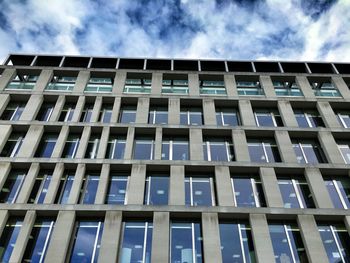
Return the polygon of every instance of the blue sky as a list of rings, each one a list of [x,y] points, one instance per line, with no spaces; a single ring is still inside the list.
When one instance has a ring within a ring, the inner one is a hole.
[[[309,60],[350,61],[350,0],[265,0],[126,0],[0,0],[0,60],[4,59],[8,53],[29,53],[137,57],[196,58],[253,60]]]

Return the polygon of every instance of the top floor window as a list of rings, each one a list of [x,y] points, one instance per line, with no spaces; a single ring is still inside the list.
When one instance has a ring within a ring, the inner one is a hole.
[[[34,87],[37,81],[38,77],[38,75],[29,74],[27,75],[21,74],[17,74],[15,78],[7,85],[6,89],[9,90],[32,90]]]
[[[227,94],[225,84],[222,78],[218,77],[214,78],[214,76],[211,76],[212,78],[205,79],[207,78],[200,79],[200,94],[219,95],[225,95]]]
[[[257,95],[259,96],[264,95],[264,92],[261,86],[260,82],[257,78],[255,79],[251,79],[239,77],[237,77],[236,82],[237,89],[238,93],[238,95],[247,95],[245,96],[253,95]]]
[[[151,75],[147,74],[145,75],[140,76],[134,75],[136,76],[130,75],[128,75],[126,80],[125,82],[124,91],[122,92],[127,93],[151,93],[151,86],[152,84]]]
[[[85,92],[91,92],[104,93],[108,93],[112,92],[112,88],[114,81],[114,79],[110,77],[91,77],[85,88]]]
[[[309,82],[314,92],[315,96],[320,97],[341,97],[341,95],[337,88],[334,85],[330,79],[322,79],[316,80],[310,79]]]
[[[46,88],[46,90],[59,91],[72,91],[74,87],[77,77],[75,76],[61,76],[55,75],[52,79],[51,81]]]
[[[162,87],[162,94],[188,94],[189,92],[188,79],[187,75],[168,75],[164,74],[163,76]]]
[[[286,81],[282,80],[278,80],[274,81],[273,77],[272,79],[274,88],[276,96],[285,96],[298,97],[303,96],[303,94],[299,87],[294,80]]]

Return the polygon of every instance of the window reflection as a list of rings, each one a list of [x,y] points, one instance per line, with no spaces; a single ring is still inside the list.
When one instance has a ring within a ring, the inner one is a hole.
[[[87,174],[83,180],[83,187],[81,191],[81,194],[80,203],[85,204],[94,204],[98,186],[99,181],[100,177],[98,174]]]
[[[273,140],[265,140],[261,141],[253,139],[249,139],[251,140],[248,140],[248,147],[250,158],[252,162],[264,162],[268,163],[273,162],[281,162],[281,159],[279,153],[278,148],[276,144]]]
[[[35,158],[36,157],[50,158],[53,152],[58,136],[58,134],[52,133],[45,133],[42,138],[40,142],[37,150],[35,154]]]
[[[292,141],[295,154],[296,154],[298,163],[305,164],[311,163],[312,164],[325,163],[326,159],[324,154],[320,146],[316,141],[310,140],[294,140]]]
[[[9,262],[11,255],[17,239],[19,233],[23,223],[23,219],[21,218],[12,218],[10,219],[9,219],[2,233],[0,240],[0,261],[3,262]]]
[[[123,174],[115,174],[111,175],[109,180],[109,184],[106,201],[107,204],[125,204],[126,200],[126,192],[128,181],[128,177]]]
[[[185,180],[185,204],[191,206],[214,206],[215,204],[213,178],[203,177],[186,177]]]
[[[70,171],[65,174],[64,174],[61,179],[60,182],[57,195],[55,202],[56,203],[63,204],[67,204],[69,199],[70,192],[73,184],[74,178],[74,172]]]
[[[182,137],[165,137],[162,142],[162,160],[189,160],[189,145],[188,138]]]
[[[231,179],[232,188],[233,192],[235,206],[240,207],[257,207],[266,206],[266,205],[263,193],[262,184],[258,176],[233,176]]]
[[[119,121],[119,123],[135,123],[136,119],[136,106],[122,106],[120,110]]]
[[[339,208],[350,209],[350,179],[346,178],[342,178],[340,177],[335,179],[331,178],[325,178],[325,184],[332,201],[335,208]]]
[[[123,159],[124,157],[125,148],[126,144],[126,137],[121,135],[110,135],[110,137],[108,141],[106,154],[106,158],[111,159]]]
[[[145,193],[144,203],[148,205],[166,205],[168,204],[169,182],[169,177],[165,176],[148,176],[146,180]]]
[[[200,108],[196,108],[192,107],[194,108],[181,108],[180,117],[180,124],[183,125],[202,125],[203,123],[202,109]]]
[[[236,126],[240,125],[238,110],[233,110],[222,108],[223,109],[217,108],[216,109],[216,117],[217,125],[220,126]]]
[[[134,144],[134,153],[133,155],[134,159],[139,160],[153,160],[154,152],[154,138],[150,137],[136,137]]]
[[[207,161],[234,161],[234,153],[232,141],[228,138],[220,139],[222,138],[204,138],[203,149],[204,155],[204,159]]]

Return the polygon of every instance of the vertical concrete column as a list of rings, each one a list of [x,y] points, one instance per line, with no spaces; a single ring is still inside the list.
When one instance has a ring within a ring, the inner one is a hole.
[[[154,156],[154,160],[161,160],[162,148],[162,128],[158,127],[156,128],[155,141],[155,147]]]
[[[115,79],[112,91],[113,94],[119,95],[123,94],[123,91],[127,74],[126,72],[117,71],[115,78]]]
[[[161,95],[162,83],[162,73],[152,73],[152,83],[151,94],[154,95]]]
[[[106,155],[106,152],[109,138],[110,128],[108,127],[103,127],[102,131],[99,145],[97,155],[97,159],[104,159]]]
[[[220,240],[219,227],[218,214],[216,213],[202,213],[202,224],[203,240],[204,262],[222,262],[221,247]]]
[[[309,262],[322,263],[328,263],[328,258],[325,250],[313,215],[298,215],[297,218],[301,236],[303,241]]]
[[[319,169],[315,168],[305,168],[305,170],[304,174],[314,201],[317,208],[334,208],[332,201],[330,197],[324,181],[320,172]]]
[[[234,151],[236,161],[249,162],[250,162],[250,156],[249,154],[247,141],[244,130],[232,130],[232,136]]]
[[[139,97],[137,106],[136,119],[136,123],[145,124],[149,123],[148,122],[148,118],[149,110],[150,103],[149,98],[145,98]]]
[[[209,98],[204,98],[203,101],[203,106],[204,120],[204,124],[207,125],[216,125],[216,117],[215,104],[213,99]]]
[[[296,83],[302,92],[305,98],[315,98],[315,95],[313,90],[307,78],[308,77],[302,76],[296,76],[295,81],[296,79]]]
[[[108,164],[103,164],[101,170],[99,182],[95,199],[95,204],[104,204],[105,202],[105,197],[106,197],[109,180],[110,169],[110,165]]]
[[[219,206],[234,206],[234,200],[232,187],[230,174],[229,167],[225,166],[215,166],[215,181],[217,197],[217,202]]]
[[[79,98],[76,104],[72,118],[72,122],[79,122],[80,118],[81,115],[85,104],[85,96],[79,96]]]
[[[333,128],[340,128],[342,127],[338,120],[329,103],[330,102],[324,101],[318,101],[317,104],[317,109],[322,117],[326,125],[326,127]]]
[[[346,227],[348,232],[349,232],[349,236],[350,234],[350,216],[345,216],[344,221]]]
[[[290,101],[284,100],[279,100],[278,103],[278,109],[281,116],[283,122],[285,126],[290,127],[298,127],[298,124],[295,117],[294,112],[291,106]]]
[[[61,158],[62,153],[65,146],[65,144],[69,134],[69,126],[62,126],[61,130],[56,142],[54,149],[52,153],[51,158]]]
[[[9,217],[9,213],[8,210],[0,210],[0,235],[2,235],[4,229],[7,223]]]
[[[269,229],[266,218],[265,214],[250,214],[249,219],[251,227],[252,235],[257,263],[270,263],[275,261],[274,253],[272,243],[270,237]]]
[[[7,86],[12,80],[15,76],[16,74],[16,70],[13,68],[6,68],[2,73],[0,80],[0,91],[4,90]]]
[[[88,126],[84,127],[82,134],[80,138],[80,140],[76,155],[76,157],[77,159],[84,158],[87,147],[91,133],[91,126]]]
[[[203,147],[202,130],[198,128],[190,128],[189,136],[190,142],[190,160],[203,160]]]
[[[344,99],[350,99],[350,92],[349,88],[342,77],[338,76],[332,76],[332,81],[333,85],[337,88],[341,95]]]
[[[33,226],[35,222],[36,216],[36,212],[34,211],[29,210],[26,214],[24,219],[15,244],[9,262],[22,262],[22,258],[26,248],[27,243],[29,239],[32,229]]]
[[[127,204],[135,204],[142,205],[143,203],[145,186],[146,174],[146,165],[135,165],[135,163],[132,167],[130,179],[127,190],[128,194],[127,200]]]
[[[2,189],[4,184],[5,183],[9,173],[11,169],[11,165],[10,162],[0,162],[0,189]]]
[[[163,262],[168,262],[169,258],[169,247],[170,233],[169,212],[154,212],[153,219],[153,227],[152,246],[151,261],[152,263]]]
[[[113,123],[117,123],[118,122],[119,114],[121,103],[121,99],[120,97],[116,97],[114,101],[113,107],[112,110],[111,121],[109,122]]]
[[[344,160],[341,154],[337,144],[334,138],[333,137],[331,132],[327,131],[319,131],[318,134],[318,138],[320,142],[322,148],[329,162],[335,164],[344,164]]]
[[[168,124],[171,125],[179,125],[180,123],[180,99],[178,98],[169,98],[168,103]]]
[[[295,154],[291,140],[289,136],[288,131],[280,131],[276,130],[275,133],[275,138],[281,157],[283,162],[290,163],[297,163],[296,155]]]
[[[40,169],[40,167],[39,163],[32,163],[25,178],[16,201],[16,203],[27,203],[28,200],[35,182],[35,181]]]
[[[135,138],[135,128],[133,127],[129,127],[128,130],[126,139],[126,143],[124,155],[124,159],[127,160],[131,160],[133,156],[134,136]]]
[[[53,172],[53,173],[47,192],[44,200],[44,204],[53,204],[55,200],[56,196],[61,180],[62,176],[64,172],[64,163],[57,163]]]
[[[184,166],[176,166],[172,165],[170,168],[170,178],[169,201],[169,205],[185,205],[185,185],[184,181],[185,177],[185,173]]]
[[[197,74],[188,74],[189,95],[192,96],[199,96],[200,92],[199,91],[199,75]]]
[[[10,125],[0,125],[0,152],[1,152],[7,141],[11,134],[12,130],[12,126]]]
[[[103,102],[103,98],[101,96],[97,96],[99,97],[96,97],[94,105],[93,110],[91,117],[91,122],[98,122],[99,120],[100,113],[102,106]]]
[[[0,115],[2,115],[3,111],[6,109],[7,105],[10,101],[10,95],[8,94],[0,94]]]
[[[260,83],[264,91],[266,97],[269,98],[275,98],[276,96],[273,84],[271,79],[270,76],[261,75],[260,78]]]
[[[44,127],[41,125],[31,125],[24,139],[21,147],[17,155],[17,157],[23,157],[28,158],[33,157],[36,150],[40,142],[40,138],[41,138],[44,131]]]
[[[54,74],[53,75],[53,70],[49,70],[45,69],[47,70],[42,70],[35,85],[34,90],[35,91],[44,91],[48,84],[51,80]]]
[[[26,105],[24,109],[22,115],[21,113],[20,120],[23,121],[30,121],[34,120],[43,102],[43,95],[31,95],[31,96]]]
[[[104,225],[103,231],[101,239],[101,245],[98,258],[98,263],[111,262],[117,262],[117,257],[118,251],[122,230],[122,211],[107,211],[105,216]]]
[[[55,122],[59,120],[60,115],[65,103],[65,97],[64,95],[60,95],[57,100],[51,115],[49,120]]]
[[[280,190],[278,184],[277,178],[275,172],[273,168],[264,167],[260,167],[259,171],[265,196],[266,202],[268,207],[284,207],[284,205]]]
[[[243,100],[240,99],[238,103],[239,110],[242,123],[243,126],[256,126],[254,115],[251,104],[249,100]]]
[[[233,74],[224,74],[224,81],[227,93],[227,96],[230,97],[238,96],[237,88],[235,79]]]
[[[85,164],[79,163],[77,167],[72,186],[69,196],[67,204],[75,204],[79,202],[79,198],[85,174],[86,166]]]
[[[86,70],[82,70],[81,72],[80,70],[74,87],[73,92],[80,92],[80,93],[84,92],[86,86],[89,81],[90,77],[90,72]]]
[[[45,263],[66,263],[66,257],[75,224],[75,211],[59,211],[57,219],[52,234],[50,242],[48,246],[47,253],[45,257]],[[112,233],[115,234],[117,233]]]

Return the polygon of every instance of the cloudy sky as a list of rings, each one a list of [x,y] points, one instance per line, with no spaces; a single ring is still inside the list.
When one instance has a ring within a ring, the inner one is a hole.
[[[137,57],[206,58],[244,59],[260,59],[350,61],[350,0],[265,0],[96,0],[0,0],[0,57],[1,61],[10,53],[29,53]]]

